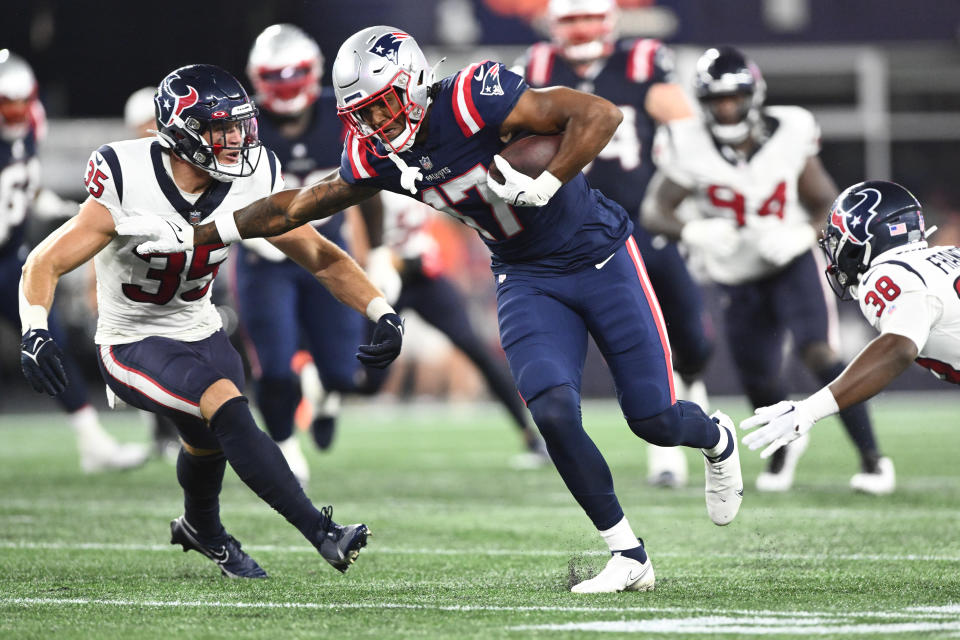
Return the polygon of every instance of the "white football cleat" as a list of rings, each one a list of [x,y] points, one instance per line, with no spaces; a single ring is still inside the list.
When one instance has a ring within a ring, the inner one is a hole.
[[[149,449],[142,444],[130,443],[121,444],[109,437],[104,439],[98,439],[94,442],[84,441],[79,442],[81,468],[86,473],[92,473],[104,471],[133,469],[142,465],[146,462],[149,456]]]
[[[766,470],[759,474],[756,481],[756,490],[762,492],[786,492],[792,487],[796,468],[800,458],[809,445],[809,435],[804,435],[784,446],[786,450],[782,466],[777,473]]]
[[[652,591],[655,586],[655,575],[649,555],[645,564],[616,553],[610,559],[604,568],[597,576],[574,585],[570,591],[574,593],[612,593],[624,591]]]
[[[858,473],[851,478],[850,483],[851,488],[857,491],[874,495],[888,495],[894,491],[896,482],[894,466],[891,459],[883,457],[878,460],[878,473]]]
[[[720,427],[727,430],[728,437],[733,445],[733,450],[727,458],[721,461],[709,458],[704,450],[706,504],[709,517],[718,526],[728,525],[736,516],[742,502],[743,484],[737,437],[733,421],[724,413],[717,411],[710,416]]]
[[[688,474],[687,461],[683,451],[680,447],[661,447],[653,445],[648,445],[647,450],[647,483],[652,486],[676,489],[684,487],[687,482]]]
[[[310,478],[310,471],[309,466],[300,446],[295,433],[284,441],[276,442],[287,463],[301,487],[305,488]]]

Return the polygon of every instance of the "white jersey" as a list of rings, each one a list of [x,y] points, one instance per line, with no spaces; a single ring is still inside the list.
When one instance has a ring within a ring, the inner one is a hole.
[[[99,316],[95,340],[100,345],[125,344],[156,336],[190,342],[207,338],[222,326],[221,319],[210,299],[212,282],[220,266],[227,258],[228,248],[220,244],[199,246],[189,252],[141,257],[134,249],[143,239],[118,236],[95,256]],[[168,152],[154,139],[143,138],[104,145],[92,154],[84,181],[92,197],[109,210],[115,223],[134,216],[155,216],[193,223],[208,222],[232,212],[283,188],[279,164],[271,151],[264,149],[254,175],[231,182],[214,182],[202,195],[182,193],[171,177]]]
[[[739,231],[739,244],[732,256],[721,258],[708,252],[703,257],[707,273],[714,281],[725,284],[739,284],[772,275],[781,268],[764,259],[758,248],[769,238],[787,233],[803,234],[810,242],[795,242],[793,259],[815,246],[815,236],[809,224],[809,216],[798,200],[798,179],[808,160],[819,153],[819,128],[810,112],[800,107],[776,106],[763,109],[763,115],[777,123],[771,135],[748,160],[728,159],[715,143],[702,121],[693,119],[672,124],[669,128],[661,128],[654,143],[654,157],[659,169],[672,181],[692,192],[699,216],[727,218],[735,222]]]
[[[943,379],[960,385],[960,248],[949,246],[927,248],[925,241],[885,252],[877,257],[870,268],[861,278],[857,293],[861,311],[870,323],[882,333],[892,333],[908,337],[916,344],[919,351],[917,362]]]

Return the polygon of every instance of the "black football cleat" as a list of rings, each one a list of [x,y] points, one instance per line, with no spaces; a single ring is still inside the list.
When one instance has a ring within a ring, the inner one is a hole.
[[[249,555],[242,551],[240,543],[232,536],[225,532],[214,540],[202,540],[197,531],[186,521],[185,516],[181,516],[170,522],[171,532],[171,544],[181,544],[184,552],[194,550],[213,560],[219,567],[223,575],[232,578],[268,578],[267,574]]]
[[[314,543],[323,558],[341,573],[345,573],[350,566],[357,558],[362,547],[366,546],[368,537],[373,535],[365,524],[339,525],[332,521],[332,506],[328,506],[321,509],[321,518],[318,528],[317,538]]]

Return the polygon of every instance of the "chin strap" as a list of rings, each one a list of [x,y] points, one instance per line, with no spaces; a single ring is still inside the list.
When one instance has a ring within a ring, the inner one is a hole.
[[[419,168],[407,165],[404,160],[399,157],[396,153],[389,153],[388,157],[397,167],[400,171],[400,179],[401,187],[413,194],[417,194],[417,189],[415,183],[423,180],[423,175]]]

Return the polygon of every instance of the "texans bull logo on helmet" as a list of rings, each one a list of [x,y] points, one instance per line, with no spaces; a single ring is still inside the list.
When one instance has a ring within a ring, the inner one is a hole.
[[[391,32],[384,35],[377,39],[369,50],[369,52],[385,58],[394,64],[399,64],[399,57],[398,59],[399,48],[403,41],[410,38],[409,34],[402,32]]]
[[[184,110],[196,104],[199,99],[198,91],[192,86],[188,85],[176,74],[170,74],[161,85],[155,99],[158,110],[160,123],[164,126],[169,126],[173,124],[175,118],[179,117]]]
[[[878,212],[877,207],[881,201],[882,197],[879,191],[873,188],[866,188],[853,194],[861,198],[853,207],[846,210],[842,209],[839,201],[830,214],[831,224],[840,230],[843,235],[848,238],[851,243],[858,245],[866,245],[874,235],[869,229],[870,223]]]

